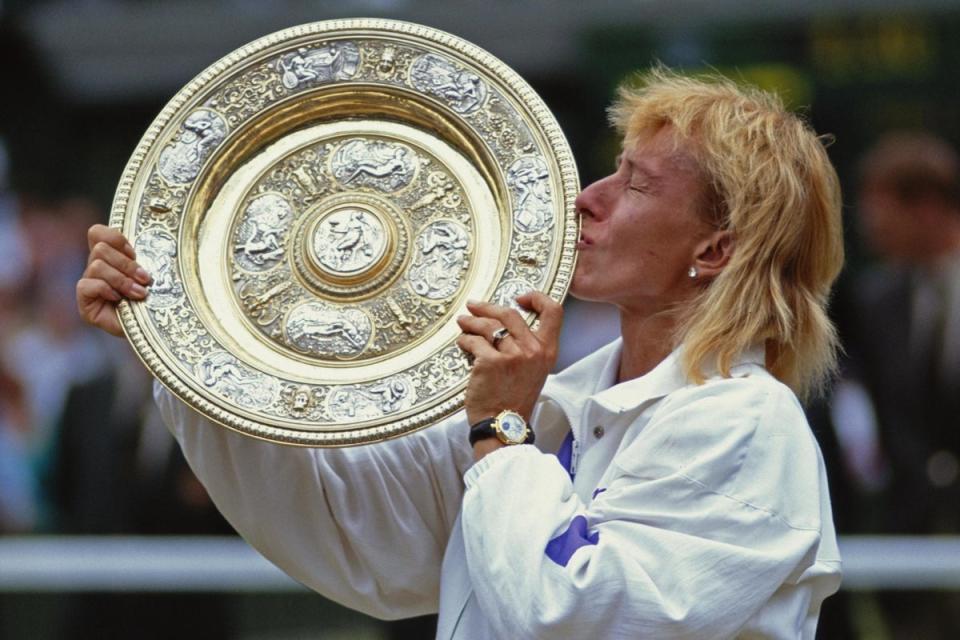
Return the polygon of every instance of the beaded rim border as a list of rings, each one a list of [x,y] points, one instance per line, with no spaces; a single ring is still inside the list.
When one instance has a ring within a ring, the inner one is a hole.
[[[392,35],[403,34],[455,51],[503,82],[530,113],[549,146],[559,170],[565,206],[564,229],[560,255],[548,294],[553,300],[562,301],[570,285],[576,260],[575,247],[579,229],[573,203],[579,188],[577,171],[567,142],[556,120],[537,93],[514,71],[496,57],[477,46],[449,33],[414,23],[394,20],[358,18],[315,22],[292,27],[264,36],[228,54],[202,71],[172,98],[153,121],[135,149],[125,168],[116,192],[111,210],[110,225],[122,229],[135,182],[147,155],[166,127],[189,101],[225,72],[267,49],[294,39],[318,35],[331,37],[354,31],[379,32]],[[117,308],[121,324],[138,357],[165,387],[187,404],[223,426],[253,437],[282,444],[321,447],[339,447],[389,439],[429,426],[462,408],[465,393],[461,390],[448,399],[413,416],[383,425],[334,431],[302,431],[272,426],[230,413],[194,391],[161,359],[137,322],[129,301],[122,301]]]

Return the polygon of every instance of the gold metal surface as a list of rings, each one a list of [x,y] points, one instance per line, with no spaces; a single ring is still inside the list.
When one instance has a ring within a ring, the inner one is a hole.
[[[491,55],[451,35],[410,23],[360,19],[313,23],[272,34],[239,49],[208,68],[175,96],[147,131],[128,164],[115,196],[111,222],[128,236],[155,281],[145,302],[120,304],[120,320],[135,350],[158,379],[191,406],[219,423],[248,435],[287,444],[341,446],[381,440],[426,427],[460,408],[470,365],[454,343],[460,332],[454,319],[470,298],[509,304],[522,292],[536,288],[561,301],[571,279],[578,226],[572,204],[579,185],[569,149],[553,117],[523,80]]]

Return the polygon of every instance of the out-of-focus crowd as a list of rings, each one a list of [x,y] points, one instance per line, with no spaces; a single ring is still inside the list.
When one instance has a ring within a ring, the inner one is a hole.
[[[835,292],[833,310],[845,351],[841,373],[824,401],[807,408],[827,459],[837,527],[841,533],[917,534],[960,534],[960,205],[960,159],[954,146],[926,132],[898,132],[884,135],[860,158],[857,184],[846,185],[847,201],[853,203],[854,226],[873,260],[861,269],[848,269]],[[891,638],[960,638],[960,592],[898,592],[886,591],[877,597]]]
[[[106,220],[106,213],[88,198],[45,199],[14,193],[9,187],[7,154],[0,138],[0,534],[52,533],[63,534],[228,534],[232,532],[186,464],[152,402],[151,378],[126,342],[84,325],[76,311],[75,286],[87,260],[86,228]],[[162,597],[132,593],[110,595],[90,593],[62,600],[58,618],[50,621],[56,638],[101,638],[236,637],[228,599],[221,594],[170,594]],[[0,625],[0,637],[21,637],[21,631]]]
[[[54,532],[59,533],[199,533],[228,531],[191,475],[152,407],[150,378],[126,342],[85,326],[76,312],[74,288],[87,260],[86,229],[107,217],[91,200],[81,197],[47,200],[15,194],[9,187],[9,158],[0,140],[0,533]]]
[[[960,160],[953,146],[929,134],[905,132],[884,136],[862,156],[856,182],[844,186],[852,230],[868,254],[843,275],[831,303],[845,351],[836,384],[807,410],[822,447],[830,476],[836,520],[840,533],[960,534],[960,245]],[[228,531],[157,418],[151,399],[151,380],[126,343],[84,326],[76,313],[74,287],[87,259],[86,229],[106,218],[105,212],[84,197],[50,200],[23,197],[9,189],[6,153],[0,143],[0,533],[211,533]],[[955,593],[886,593],[880,599],[890,637],[960,637],[960,603]],[[568,314],[568,355],[617,332],[608,314],[575,303]],[[824,627],[843,630],[847,623],[827,618]]]

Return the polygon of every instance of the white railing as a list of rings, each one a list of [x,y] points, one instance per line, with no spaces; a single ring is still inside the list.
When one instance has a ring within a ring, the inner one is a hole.
[[[157,592],[283,592],[305,590],[239,539],[226,537],[112,537],[108,536],[68,537],[25,536],[21,537],[0,537],[0,592],[148,591]],[[960,537],[907,537],[845,536],[840,543],[844,564],[844,590],[905,589],[960,589]]]

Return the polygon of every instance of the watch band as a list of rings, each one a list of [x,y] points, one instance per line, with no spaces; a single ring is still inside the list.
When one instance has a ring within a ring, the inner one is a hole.
[[[489,438],[496,438],[497,436],[496,432],[493,427],[496,418],[487,418],[471,426],[469,434],[469,443],[472,448],[478,441]]]

